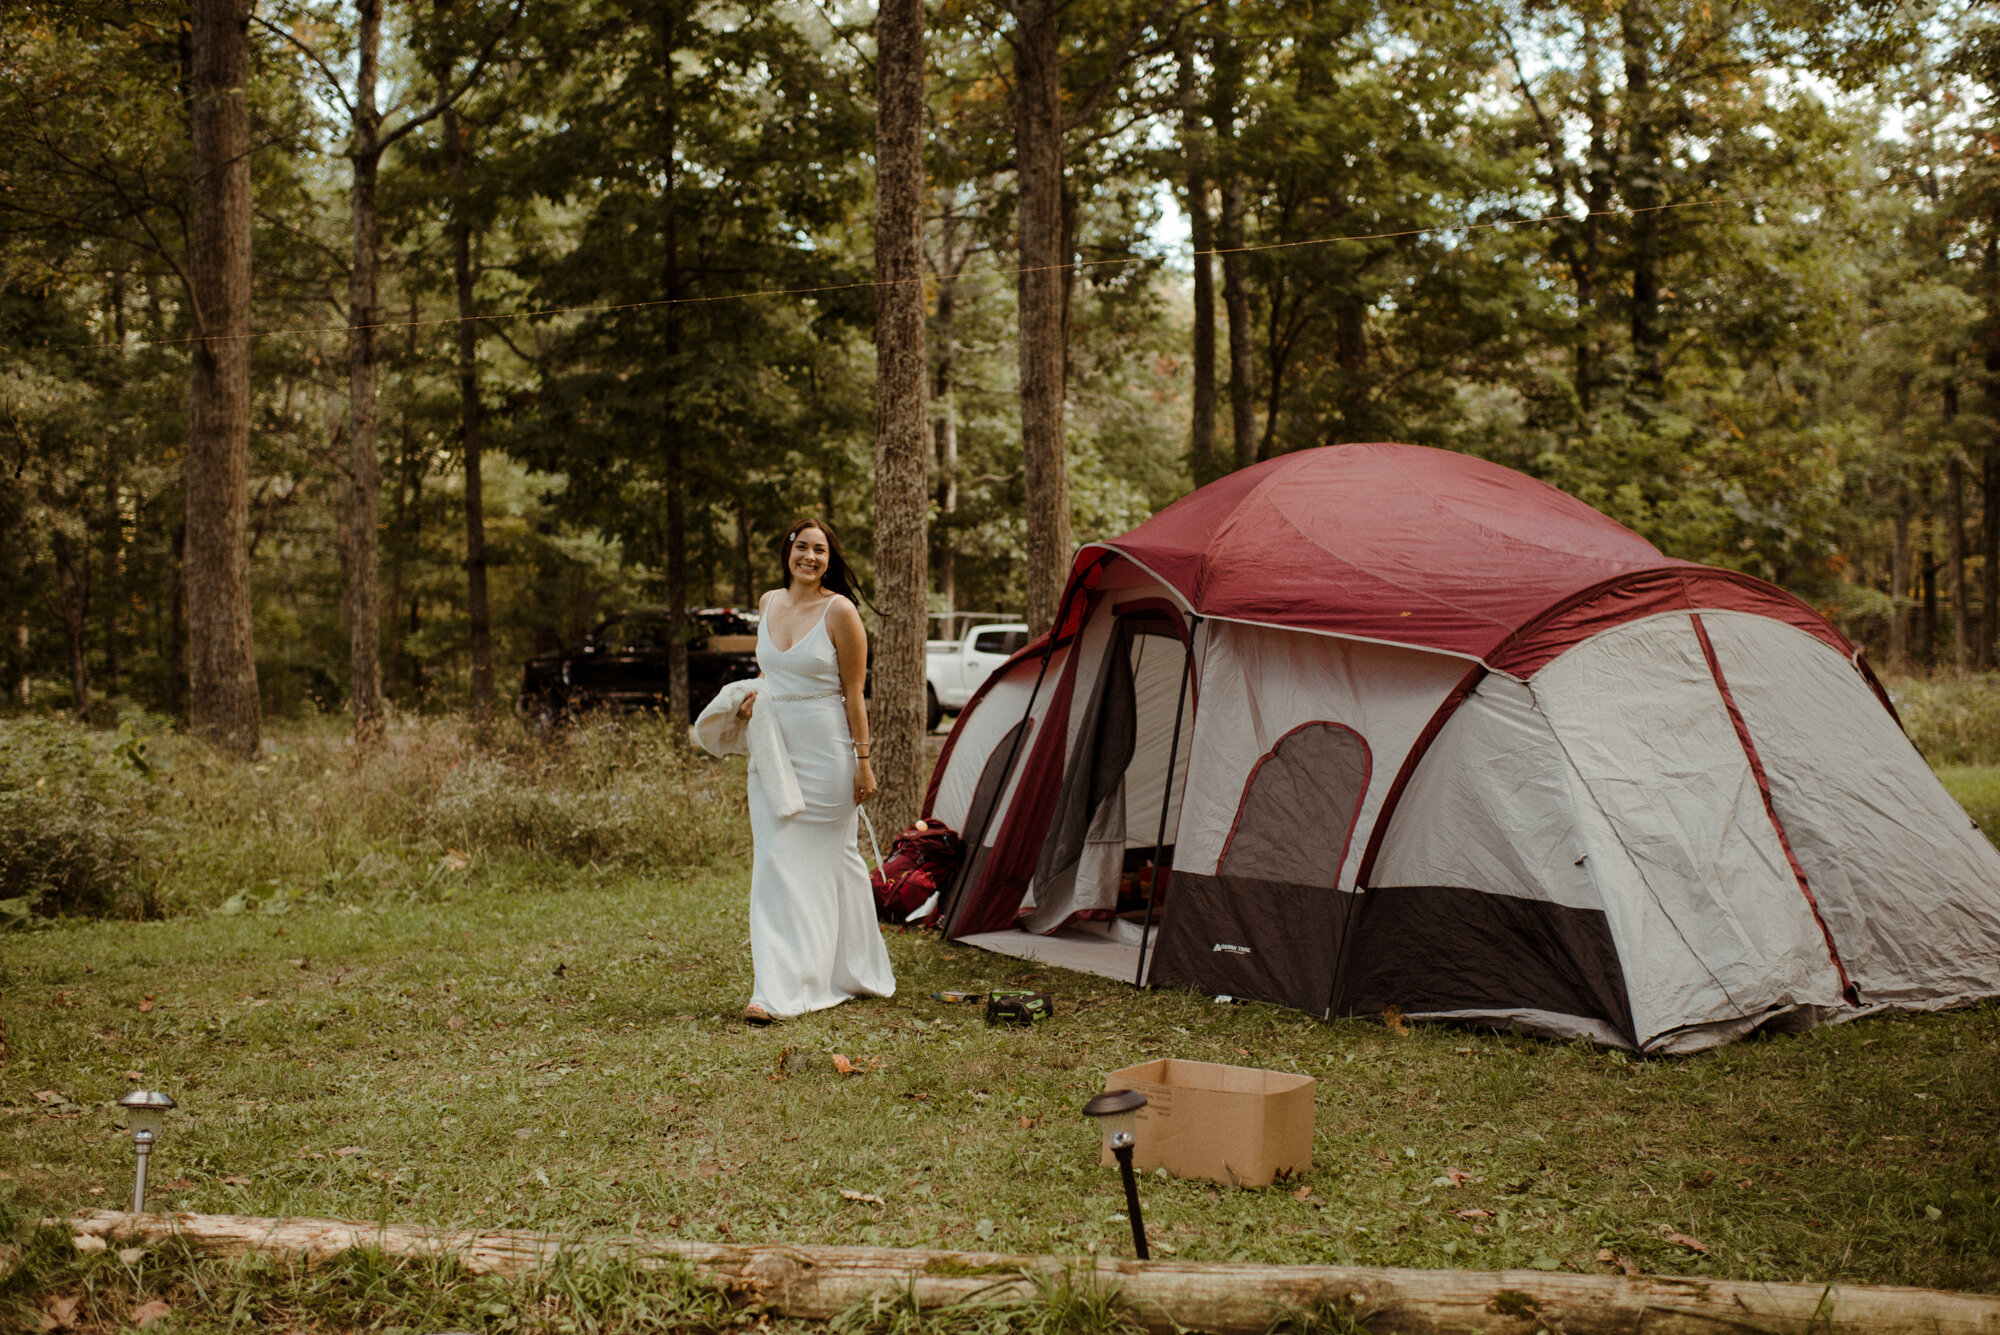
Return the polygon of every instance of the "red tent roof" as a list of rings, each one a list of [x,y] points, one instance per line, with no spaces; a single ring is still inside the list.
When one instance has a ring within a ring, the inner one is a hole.
[[[1691,568],[1584,503],[1524,474],[1471,456],[1400,443],[1335,445],[1296,452],[1235,472],[1179,500],[1122,537],[1098,544],[1136,561],[1174,588],[1199,615],[1334,633],[1480,658],[1553,604],[1607,580],[1647,570]]]

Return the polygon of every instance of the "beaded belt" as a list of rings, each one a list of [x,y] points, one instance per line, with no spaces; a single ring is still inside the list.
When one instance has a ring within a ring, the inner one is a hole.
[[[775,694],[770,697],[775,701],[783,702],[804,701],[831,698],[844,698],[844,692],[838,689],[825,691],[799,694]]]

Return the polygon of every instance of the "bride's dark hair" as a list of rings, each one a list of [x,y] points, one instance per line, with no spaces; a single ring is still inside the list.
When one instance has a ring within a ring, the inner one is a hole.
[[[828,562],[821,583],[828,590],[845,596],[858,605],[863,601],[854,578],[852,569],[843,554],[837,534],[831,525],[816,516],[807,516],[796,521],[785,530],[776,545],[780,568],[784,575],[784,587],[789,588],[793,578],[789,559],[790,549],[800,533],[811,528],[818,528],[825,537],[828,549]]]

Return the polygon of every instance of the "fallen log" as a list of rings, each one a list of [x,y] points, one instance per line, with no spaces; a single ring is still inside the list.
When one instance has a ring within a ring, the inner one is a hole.
[[[1885,1286],[1782,1283],[1528,1271],[1443,1271],[1322,1266],[1273,1266],[773,1244],[736,1245],[629,1237],[569,1237],[515,1230],[442,1230],[323,1219],[84,1211],[69,1220],[79,1236],[139,1245],[178,1239],[206,1256],[232,1257],[254,1252],[320,1262],[357,1247],[409,1258],[453,1257],[471,1273],[520,1277],[543,1271],[560,1262],[622,1261],[654,1269],[685,1265],[700,1279],[781,1316],[821,1321],[872,1299],[909,1295],[924,1308],[1033,1302],[1052,1284],[1113,1290],[1149,1331],[1260,1335],[1289,1314],[1357,1323],[1376,1335],[1533,1335],[1714,1335],[1732,1330],[1777,1335],[2000,1335],[2000,1296]]]

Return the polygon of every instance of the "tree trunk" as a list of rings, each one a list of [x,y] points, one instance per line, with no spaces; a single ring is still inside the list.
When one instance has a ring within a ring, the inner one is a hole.
[[[664,89],[660,169],[663,176],[663,278],[666,299],[662,376],[662,437],[666,504],[665,561],[668,590],[668,641],[669,717],[678,724],[688,722],[691,710],[688,668],[686,571],[685,471],[674,390],[682,337],[680,305],[683,280],[678,243],[677,158],[678,102],[674,76],[678,18],[671,0],[660,5],[658,20]]]
[[[1189,217],[1193,255],[1192,316],[1192,396],[1189,465],[1195,486],[1203,485],[1221,475],[1215,459],[1215,302],[1213,273],[1214,229],[1211,213],[1207,139],[1201,123],[1199,91],[1192,42],[1184,27],[1176,51],[1183,154],[1186,162],[1185,198]]]
[[[1064,435],[1065,267],[1062,191],[1063,159],[1058,17],[1062,0],[1023,0],[1013,8],[1016,23],[1011,34],[1018,197],[1019,390],[1026,503],[1025,618],[1033,633],[1050,628],[1057,613],[1070,557],[1070,503]]]
[[[121,672],[119,604],[122,586],[121,571],[124,531],[121,503],[121,484],[120,461],[116,439],[107,440],[103,503],[104,510],[100,535],[99,605],[101,614],[100,627],[103,645],[103,689],[108,698],[117,694]]]
[[[1906,675],[1909,670],[1910,623],[1912,607],[1910,596],[1911,576],[1910,504],[1907,487],[1898,487],[1892,521],[1892,544],[1889,576],[1892,611],[1889,630],[1888,671],[1895,675]]]
[[[32,680],[29,668],[30,629],[24,612],[14,628],[19,672],[15,685],[15,695],[20,706],[24,709],[30,705],[32,694]]]
[[[465,539],[471,662],[471,700],[476,744],[482,748],[491,744],[495,710],[482,483],[482,437],[483,409],[479,394],[471,228],[465,178],[466,134],[453,109],[443,112],[443,132],[447,142],[454,198],[452,229],[458,312],[458,372],[464,476]],[[440,79],[440,97],[449,96],[447,82]]]
[[[193,0],[191,20],[189,295],[195,325],[190,364],[189,419],[185,465],[187,516],[184,560],[192,728],[226,751],[244,759],[258,754],[261,724],[253,643],[248,545],[248,449],[250,406],[251,218],[248,87],[248,0]]]
[[[87,556],[77,552],[64,532],[58,529],[52,535],[59,613],[64,627],[66,656],[77,721],[87,724],[91,721],[86,639],[90,582]]]
[[[177,719],[188,719],[189,685],[189,628],[187,612],[187,526],[184,518],[176,527],[172,538],[173,580],[167,639],[162,655],[167,664],[167,704],[169,714]],[[23,650],[26,643],[26,627],[22,626]]]
[[[1915,653],[1916,658],[1927,667],[1934,667],[1937,659],[1938,603],[1938,576],[1941,564],[1936,556],[1934,546],[1927,541],[1918,568],[1917,580],[1921,594],[1919,628]]]
[[[1980,579],[1982,603],[1977,644],[1975,650],[1977,671],[1988,671],[1994,669],[1996,637],[2000,637],[2000,444],[1989,444],[1982,458],[1982,515],[1981,552],[1983,564]]]
[[[1660,399],[1663,385],[1663,332],[1660,322],[1661,281],[1660,206],[1663,196],[1659,175],[1663,167],[1647,40],[1640,0],[1626,0],[1620,10],[1628,112],[1631,120],[1627,138],[1625,193],[1632,212],[1630,258],[1632,268],[1630,326],[1637,390],[1652,400]]]
[[[1008,1307],[1043,1302],[1050,1291],[1080,1294],[1157,1335],[1197,1329],[1229,1335],[1257,1335],[1310,1314],[1329,1327],[1393,1335],[1566,1331],[1576,1335],[1708,1335],[1735,1330],[1790,1335],[1839,1330],[1844,1335],[1983,1335],[2000,1326],[2000,1296],[1902,1287],[1525,1271],[1429,1270],[1122,1260],[1111,1257],[1054,1257],[833,1246],[741,1245],[629,1237],[576,1238],[513,1230],[457,1231],[324,1219],[121,1213],[86,1209],[68,1219],[77,1233],[113,1244],[172,1244],[220,1259],[259,1253],[319,1265],[355,1248],[416,1259],[450,1258],[472,1276],[528,1277],[591,1262],[647,1269],[686,1268],[702,1283],[776,1316],[820,1323],[866,1304],[906,1303],[924,1311],[985,1305],[1004,1318]]]
[[[1244,210],[1235,126],[1236,109],[1242,82],[1242,57],[1234,37],[1225,34],[1217,39],[1213,118],[1220,159],[1221,246],[1229,356],[1228,390],[1232,417],[1233,466],[1243,468],[1255,461],[1256,449],[1252,407],[1253,373],[1249,303],[1247,289],[1247,257],[1244,253]]]
[[[923,0],[881,0],[876,26],[877,74],[875,266],[877,379],[874,500],[877,624],[870,715],[875,771],[882,787],[877,802],[886,830],[898,830],[918,816],[926,777],[926,637],[929,558],[926,473],[929,437],[926,397],[923,122],[925,105]]]
[[[736,549],[736,569],[732,602],[737,607],[754,607],[757,596],[753,562],[754,554],[752,527],[747,503],[739,501],[735,509]]]
[[[385,731],[379,660],[378,520],[380,483],[377,408],[377,181],[380,159],[378,140],[381,118],[375,103],[382,0],[357,0],[359,29],[352,123],[352,246],[349,330],[349,490],[346,520],[347,563],[345,608],[350,634],[350,689],[355,745],[363,754],[379,746]]]
[[[942,192],[940,239],[937,258],[936,359],[931,401],[934,414],[935,501],[940,522],[932,537],[936,551],[932,586],[946,614],[956,612],[956,543],[959,537],[954,523],[959,501],[959,448],[956,377],[958,285],[973,248],[955,189]]]
[[[1963,487],[1963,460],[1955,450],[1948,456],[1946,503],[1947,577],[1952,628],[1953,664],[1955,674],[1963,679],[1969,671]]]

